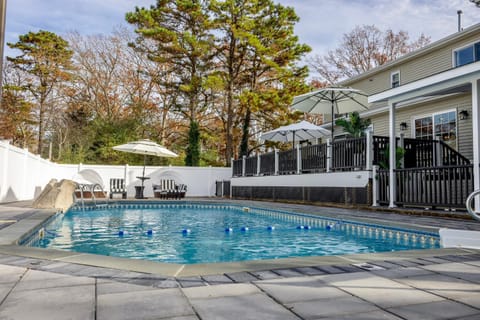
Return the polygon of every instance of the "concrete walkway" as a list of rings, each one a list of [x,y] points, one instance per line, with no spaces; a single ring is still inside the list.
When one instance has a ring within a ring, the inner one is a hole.
[[[366,271],[312,276],[288,277],[244,283],[222,284],[188,288],[176,288],[164,289],[106,280],[101,278],[73,276],[0,264],[0,319],[82,319],[177,319],[378,319],[480,319],[480,254],[466,255],[463,262],[450,262],[440,259],[431,264],[372,271]]]
[[[468,249],[440,249],[408,254],[401,252],[388,255],[358,255],[354,261],[364,261],[368,264],[358,265],[344,256],[345,265],[332,265],[290,266],[286,268],[251,272],[223,273],[195,277],[173,278],[112,268],[91,267],[87,265],[21,256],[17,253],[0,254],[0,319],[171,319],[179,320],[202,319],[420,319],[480,319],[480,251]],[[0,229],[32,215],[27,205],[0,205]],[[300,208],[304,211],[315,213],[326,211],[339,215],[354,215],[358,217],[377,219],[382,213],[364,211],[275,204],[276,207]],[[421,217],[421,226],[447,225],[453,228],[476,230],[478,226],[475,222],[437,217]],[[389,213],[382,216],[389,221],[400,221],[412,223],[417,218]]]

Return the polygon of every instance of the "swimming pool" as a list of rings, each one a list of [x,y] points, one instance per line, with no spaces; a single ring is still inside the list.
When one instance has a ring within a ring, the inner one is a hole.
[[[185,202],[175,203],[125,203],[109,204],[93,210],[72,209],[63,214],[59,214],[25,241],[24,245],[136,259],[142,259],[162,262],[187,264],[272,259],[294,257],[333,255],[439,248],[438,234],[336,219],[261,208],[254,208],[231,205],[192,203]]]

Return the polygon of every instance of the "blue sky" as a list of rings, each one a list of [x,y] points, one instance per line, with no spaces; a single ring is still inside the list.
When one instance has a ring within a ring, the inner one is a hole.
[[[356,25],[373,24],[382,30],[391,29],[395,31],[403,30],[408,31],[412,38],[417,38],[422,32],[434,41],[455,32],[457,28],[457,10],[463,10],[462,20],[464,28],[480,21],[480,8],[475,7],[469,0],[375,0],[276,0],[284,5],[293,6],[301,19],[296,28],[296,32],[302,42],[310,45],[313,49],[312,54],[324,55],[327,50],[335,48],[338,44],[343,34],[353,29]],[[42,29],[54,32],[60,35],[70,31],[77,31],[82,34],[110,34],[115,26],[125,24],[124,17],[126,12],[133,10],[135,6],[151,6],[156,0],[7,0],[6,42],[16,42],[21,34]],[[15,55],[10,49],[5,47],[6,55]]]

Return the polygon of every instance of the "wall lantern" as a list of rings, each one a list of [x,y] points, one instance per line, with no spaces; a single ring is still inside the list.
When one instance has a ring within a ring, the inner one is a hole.
[[[404,131],[407,130],[408,124],[405,122],[401,122],[400,125],[400,131]]]
[[[459,112],[459,116],[461,120],[465,120],[468,119],[469,113],[467,110],[463,110]]]

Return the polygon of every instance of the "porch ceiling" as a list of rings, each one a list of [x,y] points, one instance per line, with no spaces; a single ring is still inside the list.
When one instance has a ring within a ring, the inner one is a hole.
[[[451,94],[456,93],[471,92],[471,82],[480,78],[480,62],[476,62],[464,66],[448,70],[444,72],[406,84],[402,86],[369,96],[368,101],[370,103],[385,101],[389,101],[393,103],[405,102],[411,100],[421,98]]]

